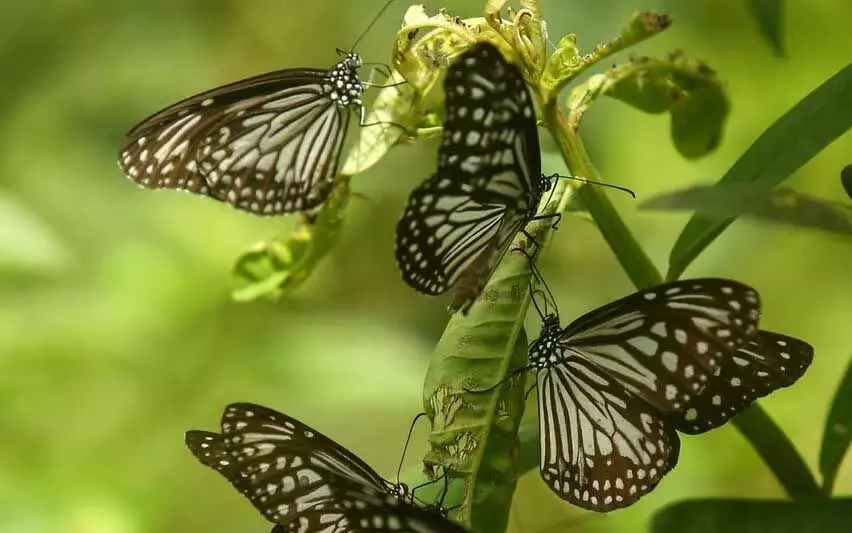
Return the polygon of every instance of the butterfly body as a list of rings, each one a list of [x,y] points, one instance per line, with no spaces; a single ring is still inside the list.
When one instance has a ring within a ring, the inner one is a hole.
[[[331,69],[285,69],[245,79],[187,98],[147,118],[129,132],[119,156],[119,165],[127,177],[143,187],[153,189],[176,189],[211,197],[228,203],[239,209],[260,215],[273,215],[309,210],[323,202],[329,193],[337,168],[351,110],[363,110],[361,96],[365,88],[359,77],[361,58],[357,53],[348,53]]]

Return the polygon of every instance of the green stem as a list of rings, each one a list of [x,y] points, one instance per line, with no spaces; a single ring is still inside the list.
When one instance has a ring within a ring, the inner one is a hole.
[[[758,404],[754,403],[751,407],[731,421],[750,443],[775,475],[790,497],[797,500],[806,499],[819,499],[825,497],[821,491],[809,468],[796,448],[785,433]]]
[[[819,498],[821,493],[812,473],[791,441],[756,401],[749,409],[735,419],[733,423],[762,458],[789,495],[793,499]],[[622,267],[638,289],[646,288],[664,282],[661,275],[629,230],[602,190],[593,186],[582,186],[578,193]],[[597,181],[603,181],[592,164],[577,131],[569,125],[568,119],[555,104],[551,103],[544,108],[545,117],[551,134],[559,147],[569,171],[578,176]]]
[[[625,224],[601,188],[593,186],[582,186],[578,192],[583,203],[590,213],[606,241],[629,277],[637,288],[646,288],[662,283],[661,275]],[[552,135],[559,147],[569,171],[574,175],[596,181],[603,181],[591,162],[578,133],[570,127],[567,118],[555,104],[545,107],[545,118]]]

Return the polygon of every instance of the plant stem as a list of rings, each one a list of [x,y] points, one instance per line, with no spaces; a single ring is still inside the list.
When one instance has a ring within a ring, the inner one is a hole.
[[[590,213],[606,241],[635,286],[640,289],[649,287],[662,283],[662,276],[633,236],[603,191],[599,187],[585,185],[579,188],[578,193],[583,203]],[[545,118],[552,135],[559,147],[569,171],[576,176],[596,181],[603,181],[591,162],[578,133],[570,127],[567,118],[555,104],[545,107]]]

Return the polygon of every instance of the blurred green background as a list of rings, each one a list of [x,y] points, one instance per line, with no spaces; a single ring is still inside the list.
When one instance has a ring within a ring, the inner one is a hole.
[[[239,252],[292,226],[291,219],[257,219],[216,202],[179,193],[142,191],[122,177],[115,160],[124,132],[146,115],[185,96],[248,75],[289,66],[331,66],[335,47],[348,47],[380,7],[382,0],[296,2],[292,0],[44,0],[5,3],[0,21],[0,493],[0,531],[22,533],[252,532],[269,530],[267,523],[225,482],[199,465],[183,447],[182,434],[188,428],[216,429],[222,407],[230,401],[257,401],[301,418],[355,451],[386,476],[394,475],[410,418],[420,410],[420,391],[427,361],[446,321],[446,299],[420,296],[401,282],[393,261],[393,229],[410,190],[434,169],[435,142],[397,148],[352,186],[368,200],[352,199],[341,242],[304,287],[280,303],[231,303],[229,268]],[[587,116],[582,130],[595,163],[608,180],[633,188],[642,200],[685,185],[716,180],[769,124],[850,60],[852,4],[846,0],[789,1],[785,31],[789,58],[775,58],[750,17],[746,0],[572,0],[543,0],[551,40],[574,31],[584,49],[614,35],[635,9],[654,8],[671,13],[675,26],[633,52],[661,56],[677,49],[708,62],[725,82],[734,108],[719,152],[698,161],[683,161],[671,146],[667,116],[648,116],[609,99],[596,104]],[[805,338],[816,347],[815,363],[799,385],[762,402],[815,468],[827,405],[852,349],[849,327],[852,253],[848,240],[811,231],[740,220],[695,263],[686,276],[728,276],[756,286],[766,302],[762,327]],[[738,432],[728,426],[701,437],[685,437],[680,464],[654,492],[632,508],[605,516],[581,512],[556,499],[533,472],[521,479],[510,519],[512,533],[642,531],[650,514],[669,502],[696,497],[783,497],[778,484]],[[634,290],[596,230],[583,220],[564,220],[542,263],[566,319]],[[687,215],[637,212],[635,202],[618,193],[609,194],[660,268]],[[847,133],[787,182],[802,191],[840,201],[839,170],[852,161],[852,138]],[[389,61],[392,39],[408,4],[399,1],[358,46],[367,61]],[[445,6],[464,18],[481,14],[483,0],[426,4],[430,12]],[[544,141],[543,168],[550,173],[565,170],[551,142]],[[425,450],[426,424],[417,430],[406,463],[411,467]],[[838,494],[852,492],[852,464],[846,463],[837,481]]]

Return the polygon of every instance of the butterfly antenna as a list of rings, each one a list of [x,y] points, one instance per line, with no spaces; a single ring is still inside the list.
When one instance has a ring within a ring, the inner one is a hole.
[[[631,189],[621,186],[613,184],[592,180],[587,179],[574,176],[566,176],[555,174],[549,177],[553,178],[570,179],[578,181],[589,184],[598,185],[611,188],[622,191],[628,193],[631,197],[635,199],[636,197],[635,193]]]
[[[400,481],[401,472],[408,446],[415,426],[417,422],[421,417],[427,415],[424,411],[415,416],[411,423],[402,453],[398,468],[396,478],[398,484]]]
[[[384,13],[395,0],[388,0],[381,9],[378,13],[369,24],[362,32],[355,41],[349,50],[353,52],[355,48],[361,40],[373,26],[374,26]]]

